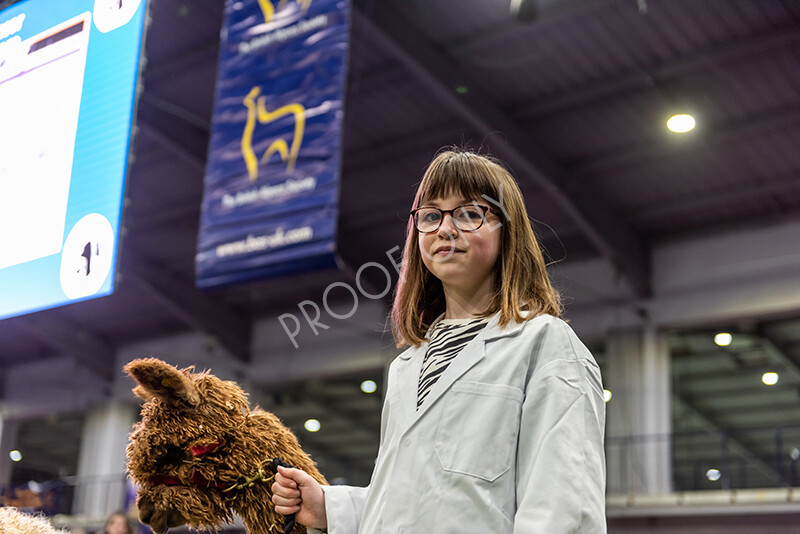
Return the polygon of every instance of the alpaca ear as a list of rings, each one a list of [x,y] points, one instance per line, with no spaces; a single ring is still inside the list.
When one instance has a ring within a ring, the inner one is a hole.
[[[146,389],[141,386],[137,385],[131,390],[135,395],[145,401],[150,401],[153,397]]]
[[[156,358],[144,358],[132,361],[124,367],[125,372],[140,384],[133,389],[134,394],[147,401],[154,397],[174,405],[184,405],[197,406],[201,400],[191,378],[176,368]]]

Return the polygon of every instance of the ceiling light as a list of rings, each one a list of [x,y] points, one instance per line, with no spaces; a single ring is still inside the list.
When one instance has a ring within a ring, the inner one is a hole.
[[[361,383],[360,388],[362,392],[367,393],[374,393],[377,389],[377,385],[374,381],[370,380],[366,380]]]
[[[717,469],[711,468],[706,471],[706,476],[708,480],[712,481],[716,481],[720,479],[721,475],[720,471]]]
[[[732,335],[729,333],[723,333],[725,332],[716,334],[714,338],[714,342],[719,346],[727,346],[731,344],[732,340]]]
[[[320,430],[321,426],[320,422],[318,420],[314,419],[308,419],[304,424],[304,428],[309,432],[316,432]]]
[[[14,462],[18,462],[21,461],[22,457],[20,451],[16,450],[12,450],[9,454],[10,459]]]
[[[610,401],[612,397],[612,394],[610,390],[604,389],[603,392],[604,399],[606,403]]]
[[[778,382],[779,378],[778,373],[772,372],[767,372],[762,375],[762,382],[766,385],[774,385]]]
[[[685,133],[694,129],[696,124],[694,119],[691,115],[685,114],[678,114],[671,117],[667,122],[667,126],[672,132],[679,133]]]

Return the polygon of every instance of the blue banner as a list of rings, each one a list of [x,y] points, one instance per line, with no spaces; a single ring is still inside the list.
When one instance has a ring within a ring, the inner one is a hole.
[[[343,107],[351,0],[227,0],[223,31],[196,260],[197,286],[211,287],[304,270],[335,265]]]

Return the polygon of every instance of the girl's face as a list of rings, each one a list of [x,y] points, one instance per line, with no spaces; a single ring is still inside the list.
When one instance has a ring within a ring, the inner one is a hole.
[[[484,223],[476,231],[462,231],[456,227],[451,214],[445,214],[438,230],[430,233],[418,232],[418,245],[425,265],[429,271],[441,281],[446,291],[454,290],[466,296],[482,294],[486,291],[493,291],[495,265],[500,254],[501,238],[500,219],[491,211],[486,213]],[[444,210],[450,210],[460,206],[470,206],[477,210],[474,205],[491,206],[483,199],[468,199],[456,194],[451,194],[445,197],[433,199],[425,202],[421,207],[434,207]]]
[[[126,521],[126,518],[120,515],[113,515],[109,520],[106,530],[106,534],[128,534],[128,525]]]

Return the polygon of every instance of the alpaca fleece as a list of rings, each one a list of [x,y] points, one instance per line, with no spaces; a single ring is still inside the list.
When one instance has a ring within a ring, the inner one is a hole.
[[[0,533],[5,534],[67,534],[60,530],[57,530],[50,524],[46,518],[27,515],[12,507],[0,507]]]
[[[271,498],[272,473],[268,469],[269,462],[276,457],[304,471],[323,484],[327,483],[309,456],[300,448],[297,438],[272,414],[257,408],[250,410],[246,395],[235,382],[221,380],[207,372],[195,373],[193,367],[180,370],[158,359],[148,358],[131,361],[124,369],[138,384],[132,391],[145,402],[141,409],[142,420],[133,426],[127,451],[127,470],[139,488],[137,504],[141,521],[151,527],[156,534],[164,534],[170,528],[185,524],[197,529],[217,529],[233,520],[233,512],[240,516],[249,534],[274,534],[283,532],[283,516],[276,513]],[[296,524],[295,534],[306,533],[305,527]]]

